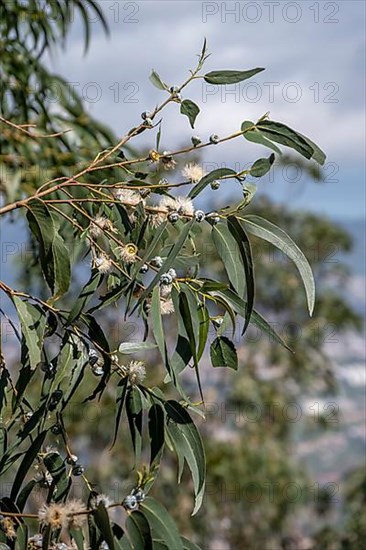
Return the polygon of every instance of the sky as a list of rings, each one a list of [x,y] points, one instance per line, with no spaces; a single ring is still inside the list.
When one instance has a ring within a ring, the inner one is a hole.
[[[83,34],[80,21],[76,20],[65,51],[55,53],[48,62],[54,71],[62,74],[83,97],[90,113],[111,126],[118,135],[123,135],[140,120],[141,112],[150,110],[164,99],[164,93],[153,87],[148,78],[153,67],[169,85],[179,85],[194,66],[205,36],[211,55],[204,70],[267,68],[252,79],[234,86],[214,87],[197,79],[183,95],[199,104],[201,111],[193,132],[186,118],[181,116],[177,104],[170,105],[163,115],[162,147],[170,150],[188,143],[193,134],[205,138],[214,133],[222,137],[238,130],[243,120],[256,120],[269,110],[271,119],[283,122],[311,138],[326,152],[325,181],[319,184],[293,167],[287,169],[277,168],[274,177],[266,177],[258,183],[258,189],[267,193],[280,202],[286,202],[293,208],[306,208],[336,219],[365,219],[365,75],[365,3],[361,1],[240,2],[186,1],[140,1],[134,2],[104,0],[99,2],[108,20],[111,30],[110,38],[106,37],[98,21],[93,21],[91,46],[86,56],[83,55]],[[242,166],[268,154],[268,149],[238,139],[221,148],[209,147],[201,159],[207,171],[220,166]],[[141,137],[140,144],[147,144],[146,138]]]

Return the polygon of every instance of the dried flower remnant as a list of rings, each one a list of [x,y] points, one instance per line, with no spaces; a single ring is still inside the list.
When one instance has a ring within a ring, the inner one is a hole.
[[[174,305],[172,299],[161,299],[160,302],[160,309],[161,315],[169,315],[175,312]]]
[[[0,521],[0,525],[5,534],[8,539],[15,539],[16,537],[15,523],[14,522],[11,518],[7,517],[3,517]]]
[[[205,176],[205,172],[201,166],[195,163],[189,163],[184,167],[182,171],[182,175],[188,180],[193,183],[197,183]]]
[[[86,519],[86,515],[85,513],[86,509],[84,505],[81,501],[76,499],[72,499],[65,504],[65,511],[67,518],[68,528],[74,529],[81,528]]]
[[[39,520],[43,526],[49,526],[53,530],[65,528],[67,527],[68,521],[67,515],[65,509],[65,505],[57,503],[52,503],[48,505],[44,504],[38,511],[38,516]]]
[[[169,151],[165,151],[164,150],[163,155],[160,159],[163,165],[163,168],[166,170],[173,170],[175,167],[177,163],[176,162],[173,158]]]
[[[90,224],[88,231],[89,235],[93,238],[96,238],[102,235],[105,230],[111,232],[116,233],[117,231],[110,220],[102,216],[97,216]]]
[[[100,255],[96,256],[93,260],[93,267],[95,267],[100,273],[105,274],[109,273],[112,268],[113,264],[111,259],[106,255],[106,254],[102,253]]]

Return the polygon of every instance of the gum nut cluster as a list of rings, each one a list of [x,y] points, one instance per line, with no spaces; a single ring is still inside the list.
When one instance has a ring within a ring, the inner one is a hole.
[[[168,272],[162,274],[160,278],[160,282],[163,286],[164,285],[168,286],[172,284],[174,279],[178,276],[177,275],[176,271],[172,268],[168,270]]]
[[[137,487],[132,490],[130,494],[126,496],[123,502],[123,505],[127,510],[132,511],[136,510],[141,502],[143,502],[146,496],[144,492],[141,488]]]

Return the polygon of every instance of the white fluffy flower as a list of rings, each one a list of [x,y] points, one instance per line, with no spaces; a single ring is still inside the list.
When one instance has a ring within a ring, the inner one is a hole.
[[[115,198],[127,206],[135,206],[140,203],[142,199],[141,195],[137,192],[132,190],[126,189],[118,189],[114,194]]]
[[[149,218],[149,220],[151,224],[152,227],[155,228],[161,225],[166,219],[166,214],[159,212],[152,214]]]
[[[128,377],[131,385],[134,385],[142,383],[146,376],[146,370],[143,361],[131,361],[127,366],[123,367],[123,369]]]
[[[113,264],[112,265],[112,261],[107,255],[102,253],[98,256],[95,257],[93,261],[93,266],[97,268],[100,273],[104,274],[108,273],[111,269]]]
[[[205,175],[203,168],[199,165],[195,163],[189,163],[183,168],[182,173],[182,174],[185,178],[193,183],[198,183]]]
[[[65,510],[67,521],[68,528],[76,528],[74,529],[81,528],[86,519],[86,515],[82,513],[86,511],[86,509],[83,503],[79,500],[74,499],[69,501],[65,504]]]
[[[135,244],[131,243],[129,243],[124,246],[118,247],[117,250],[119,256],[125,263],[130,264],[136,262],[137,258],[137,254],[138,250]]]
[[[67,515],[65,509],[65,505],[58,503],[52,503],[49,505],[44,505],[39,509],[38,514],[39,521],[45,526],[50,526],[52,530],[59,529],[67,527],[68,521]]]
[[[177,211],[180,215],[193,216],[194,212],[194,207],[192,201],[187,197],[179,196],[175,198],[165,196],[161,200],[159,205],[159,209],[170,212]]]

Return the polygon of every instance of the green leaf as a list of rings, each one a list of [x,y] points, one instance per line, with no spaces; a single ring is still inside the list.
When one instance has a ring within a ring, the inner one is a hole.
[[[157,347],[157,345],[151,342],[125,342],[120,344],[119,348],[119,352],[126,355],[146,351],[153,349]]]
[[[204,75],[204,80],[211,84],[223,85],[228,84],[234,84],[248,79],[261,72],[266,69],[262,68],[256,68],[251,70],[241,71],[229,70],[213,71],[208,73]]]
[[[134,549],[139,550],[152,550],[153,546],[152,537],[149,523],[144,514],[139,511],[135,511],[130,514],[127,519],[126,524],[126,528],[131,542]]]
[[[129,388],[127,393],[126,404],[126,410],[132,441],[135,457],[135,465],[140,461],[142,445],[142,414],[143,408],[141,394],[138,388]]]
[[[288,235],[281,229],[267,220],[257,216],[250,215],[243,218],[243,222],[247,230],[254,235],[271,243],[285,253],[289,258],[293,260],[298,269],[304,284],[310,317],[312,315],[315,303],[315,283],[311,267],[308,261],[300,249]]]
[[[233,215],[228,218],[228,227],[238,244],[244,268],[245,274],[246,285],[247,303],[245,321],[242,333],[244,334],[249,324],[250,318],[254,307],[255,287],[252,252],[251,249],[250,242],[243,228],[239,222]]]
[[[36,368],[37,364],[41,362],[44,335],[46,323],[46,316],[42,309],[37,305],[33,305],[28,302],[22,300],[17,296],[13,296],[13,301],[17,311],[21,325],[21,329],[29,355],[29,361],[32,369]]]
[[[13,502],[16,498],[23,482],[37,455],[41,448],[47,433],[47,429],[46,431],[41,432],[33,442],[24,456],[16,475],[12,486],[11,493],[10,497]]]
[[[230,289],[209,293],[217,299],[219,297],[223,298],[243,319],[246,315],[247,306],[246,302],[241,298],[233,291]],[[270,339],[280,344],[286,349],[291,352],[292,351],[266,320],[254,309],[251,316],[251,323],[258,327],[262,331],[269,336]]]
[[[140,510],[148,521],[154,537],[163,541],[169,549],[180,550],[184,550],[183,547],[176,524],[165,508],[157,501],[151,497],[147,497],[140,505]]]
[[[234,170],[227,168],[220,168],[214,170],[202,178],[191,190],[187,196],[193,199],[202,192],[210,183],[223,177],[224,176],[231,175],[234,177],[236,176],[236,172]]]
[[[103,539],[108,545],[110,550],[115,550],[114,539],[112,530],[109,518],[108,513],[103,503],[104,502],[100,502],[97,509],[94,513],[94,518],[95,522],[103,537]]]
[[[81,292],[70,312],[69,316],[67,320],[67,324],[71,324],[80,314],[85,308],[86,305],[95,294],[96,290],[99,286],[102,280],[102,276],[98,270],[93,270],[93,271],[89,280],[84,287]]]
[[[157,461],[161,456],[164,444],[165,434],[165,417],[164,412],[160,404],[154,403],[149,410],[148,419],[148,426],[150,442],[151,453],[150,458],[150,465]]]
[[[171,249],[163,265],[159,270],[146,289],[142,292],[136,305],[133,309],[131,313],[132,314],[138,306],[150,293],[157,284],[162,274],[168,271],[168,270],[173,264],[175,259],[181,250],[195,222],[194,218],[188,222],[184,224],[179,236],[174,244]]]
[[[77,547],[77,550],[84,550],[85,548],[83,532],[81,528],[76,528],[78,529],[70,529],[70,534]]]
[[[160,291],[159,286],[156,286],[153,291],[152,296],[151,306],[151,310],[152,328],[154,336],[156,342],[163,360],[165,363],[167,360],[167,353],[165,341],[164,332],[161,314],[160,303]]]
[[[307,159],[311,159],[314,153],[313,147],[299,134],[284,124],[268,120],[263,120],[257,124],[256,127],[263,135],[272,141],[274,141],[291,148],[298,152]]]
[[[326,158],[326,156],[324,152],[312,141],[309,138],[298,132],[299,135],[313,148],[314,152],[311,158],[321,165],[324,165]]]
[[[194,124],[197,117],[200,111],[199,107],[192,101],[188,99],[186,99],[181,102],[180,113],[187,116],[190,122],[192,129],[194,128]]]
[[[164,90],[169,91],[169,87],[164,83],[157,72],[153,69],[149,78],[152,84],[157,88],[161,90]]]
[[[86,349],[84,344],[78,337],[71,333],[66,333],[63,344],[57,359],[57,369],[55,377],[52,381],[50,392],[51,393],[64,382],[65,388],[64,400],[67,400],[67,397],[72,389],[72,383],[77,378],[80,371],[87,359]]]
[[[261,158],[256,161],[252,166],[250,170],[250,175],[258,178],[263,176],[267,173],[268,173],[271,168],[273,164],[275,159],[275,155],[271,153],[270,157],[266,158]]]
[[[198,361],[194,327],[193,326],[192,316],[197,313],[197,305],[195,302],[195,311],[192,312],[188,299],[185,293],[181,292],[179,295],[179,312],[181,316],[188,338],[189,343],[192,355],[199,389],[201,398],[203,402],[203,395],[199,372],[199,368]]]
[[[47,282],[55,298],[58,298],[67,291],[70,283],[71,270],[70,265],[70,255],[60,234],[56,217],[52,216],[46,205],[39,200],[33,199],[27,203],[27,217],[30,229],[38,241],[40,246],[40,260],[43,272]]]
[[[200,360],[205,350],[209,329],[210,324],[210,320],[209,313],[207,309],[203,303],[198,306],[199,328],[198,345],[197,356],[197,360]]]
[[[244,294],[245,274],[243,263],[240,261],[241,257],[240,250],[237,242],[231,233],[226,224],[221,222],[216,225],[212,228],[212,237],[217,251],[223,263],[230,282],[241,297]]]
[[[57,453],[52,453],[47,454],[44,458],[44,463],[53,480],[53,485],[56,489],[56,493],[52,496],[55,502],[63,501],[67,495],[71,486],[71,481],[70,477],[67,473],[66,468],[64,461],[61,456]]]
[[[215,339],[211,345],[210,350],[211,361],[213,367],[228,367],[234,370],[238,370],[238,360],[235,346],[229,339],[224,336]]]
[[[185,537],[181,537],[182,542],[183,544],[184,550],[201,550],[198,546],[190,541],[186,538]]]
[[[198,512],[201,506],[204,492],[205,482],[205,454],[201,438],[197,429],[186,409],[181,406],[178,402],[170,400],[165,403],[165,407],[168,417],[167,429],[178,454],[180,453],[184,456],[191,471],[194,485],[195,495],[195,507],[192,515]]]
[[[116,415],[114,435],[112,443],[111,448],[113,447],[115,443],[117,438],[120,421],[125,401],[128,384],[128,379],[127,377],[119,381],[116,392],[117,393],[116,406],[118,405]]]
[[[243,133],[243,137],[249,141],[252,142],[263,145],[273,150],[280,155],[281,153],[280,149],[268,139],[263,136],[257,129],[254,123],[250,121],[244,121],[241,126],[241,130]]]

